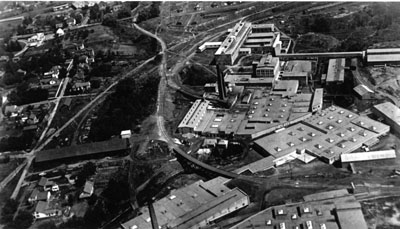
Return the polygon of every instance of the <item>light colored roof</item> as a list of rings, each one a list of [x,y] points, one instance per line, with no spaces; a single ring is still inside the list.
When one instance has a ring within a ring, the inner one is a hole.
[[[276,133],[258,139],[254,142],[260,147],[276,158],[284,157],[294,152],[298,149],[303,150],[312,155],[329,159],[333,158],[338,160],[340,154],[349,153],[362,146],[362,144],[383,134],[389,131],[388,126],[373,120],[366,117],[361,117],[345,109],[334,106],[332,106],[306,119],[301,123],[296,124]]]
[[[207,108],[208,107],[210,103],[208,100],[204,100],[198,99],[193,104],[179,125],[178,128],[188,127],[189,128],[196,128],[199,124],[201,120],[206,112]]]
[[[255,173],[260,171],[264,171],[269,169],[273,167],[275,163],[274,162],[275,157],[269,156],[262,159],[246,165],[242,166],[242,167],[235,170],[234,171],[234,172],[239,174],[247,170],[248,170],[252,173]]]
[[[396,62],[400,61],[400,54],[396,54],[398,53],[394,54],[381,54],[367,55],[367,62]]]
[[[374,93],[374,91],[373,91],[369,88],[366,86],[362,84],[360,84],[356,86],[353,90],[361,96],[362,96],[368,93]]]
[[[384,150],[382,151],[376,151],[364,152],[356,153],[342,154],[341,157],[341,161],[344,162],[352,162],[365,161],[374,160],[387,159],[396,158],[396,154],[395,150]]]
[[[393,121],[399,125],[400,123],[400,110],[397,106],[390,102],[386,102],[374,106],[373,112],[375,110],[379,111],[380,115],[383,115]]]
[[[382,48],[380,49],[367,49],[367,54],[374,54],[391,53],[400,53],[400,48]]]
[[[88,193],[94,192],[93,191],[94,186],[93,182],[89,181],[86,181],[84,187],[83,192]]]
[[[341,190],[336,190],[324,192],[317,193],[304,196],[303,199],[306,201],[318,201],[322,200],[335,198],[342,197],[350,194],[348,192],[346,189],[339,189]]]
[[[167,228],[185,229],[190,228],[209,218],[214,216],[218,212],[228,209],[234,209],[238,210],[246,206],[241,204],[240,201],[244,198],[248,198],[244,192],[237,188],[229,191],[225,194],[215,199],[208,203],[204,204],[169,223],[168,224]],[[217,219],[218,218],[213,218],[213,220]]]
[[[229,54],[232,54],[243,42],[247,35],[250,31],[251,27],[251,23],[247,22],[238,22],[234,27],[230,33],[223,42],[216,52],[215,55]]]
[[[366,222],[362,213],[360,204],[358,202],[354,202],[352,203],[348,203],[337,205],[336,212],[341,229],[342,228],[349,228],[366,229],[368,228]]]
[[[336,81],[340,82],[344,82],[344,75],[345,59],[343,58],[339,59],[330,59],[329,62],[328,68],[327,77],[326,81],[329,82],[336,82]]]
[[[227,179],[220,177],[204,182],[201,180],[179,189],[174,190],[167,196],[153,203],[157,219],[160,226],[165,225],[179,218],[203,205],[208,203],[222,196],[231,190],[223,184],[227,181]],[[139,228],[151,228],[151,224],[148,206],[141,209],[142,214],[122,224],[122,228],[130,228],[135,225]]]

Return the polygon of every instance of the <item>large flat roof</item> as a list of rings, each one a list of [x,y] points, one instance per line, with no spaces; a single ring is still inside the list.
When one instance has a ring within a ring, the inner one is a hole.
[[[367,161],[372,160],[389,159],[396,158],[396,154],[395,150],[385,150],[381,151],[373,151],[356,153],[342,154],[341,157],[341,161],[344,162],[352,162]]]
[[[274,79],[270,77],[261,78],[261,77],[254,78],[250,75],[244,75],[230,74],[226,74],[225,77],[225,82],[230,83],[237,85],[254,85],[261,86],[265,84],[266,85],[272,85]]]
[[[113,138],[113,139],[106,141],[99,142],[89,143],[78,145],[47,150],[36,152],[35,162],[42,162],[62,159],[75,157],[95,154],[109,152],[118,151],[128,149],[127,143],[125,139]]]
[[[398,53],[394,53],[396,54],[371,54],[367,55],[367,62],[399,62],[400,60],[400,54]]]
[[[345,58],[340,58],[338,59],[330,59],[329,62],[327,76],[326,82],[344,82],[344,72],[345,62]]]
[[[216,52],[215,55],[230,54],[232,54],[235,50],[239,48],[238,46],[241,44],[246,37],[251,28],[251,23],[247,22],[241,22],[236,24],[230,33],[222,43],[221,45]]]
[[[276,158],[284,157],[298,150],[304,150],[311,155],[325,158],[329,160],[338,160],[341,154],[349,153],[362,146],[362,144],[389,131],[388,126],[373,120],[366,117],[361,117],[347,110],[334,106],[332,106],[310,117],[299,123],[289,127],[277,133],[260,138],[255,141],[257,145]]]
[[[178,128],[188,127],[189,128],[196,128],[201,120],[208,107],[210,103],[208,100],[205,100],[197,99],[193,104],[179,125]]]
[[[373,110],[375,110],[379,111],[380,115],[383,115],[394,122],[398,125],[400,125],[400,110],[397,106],[390,102],[386,102],[376,105],[375,105]]]
[[[387,54],[400,53],[400,48],[379,48],[381,49],[377,48],[379,49],[367,49],[367,54]]]
[[[248,198],[244,192],[237,188],[230,190],[225,194],[211,201],[196,208],[182,216],[173,221],[168,224],[167,228],[185,229],[190,228],[196,225],[212,216],[214,216],[216,212],[219,212],[225,209],[237,209],[245,207],[239,202],[244,198]]]
[[[348,194],[348,192],[344,190],[333,191],[339,195],[328,200],[325,199],[311,200],[298,203],[274,206],[261,211],[233,226],[229,229],[240,229],[251,228],[255,229],[268,228],[322,228],[336,229],[343,228],[355,228],[366,229],[366,223],[361,210],[360,205],[357,201],[354,196]],[[317,194],[321,196],[328,196],[331,194],[319,193]],[[336,211],[341,212],[338,217],[335,216]],[[348,215],[344,214],[346,211],[350,211]]]
[[[225,178],[218,177],[209,181],[205,182],[201,180],[179,189],[172,190],[169,195],[153,203],[158,223],[161,227],[177,220],[176,222],[182,222],[178,219],[181,217],[187,217],[190,212],[194,211],[204,205],[211,203],[213,201],[218,199],[231,191],[231,190],[223,184],[227,181]],[[142,214],[122,224],[122,227],[129,229],[135,225],[139,228],[151,228],[151,221],[148,207],[144,207],[140,210]]]

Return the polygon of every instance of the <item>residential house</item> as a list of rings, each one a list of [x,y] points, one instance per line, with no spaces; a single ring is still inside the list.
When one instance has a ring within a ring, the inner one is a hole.
[[[50,190],[55,192],[58,191],[59,191],[59,186],[53,181],[51,181],[44,177],[42,177],[39,182],[38,185],[42,187],[43,187],[44,192],[45,191],[50,191]]]
[[[122,9],[123,5],[121,4],[117,4],[119,5],[115,5],[112,7],[113,11],[113,12],[117,12]]]
[[[46,201],[46,202],[50,200],[51,195],[49,191],[45,191],[41,192],[37,189],[34,189],[29,198],[28,197],[28,202],[32,203],[38,201]]]
[[[36,219],[40,219],[45,218],[57,216],[61,215],[62,213],[61,209],[58,208],[58,205],[54,205],[53,203],[45,201],[39,201],[37,204],[34,212],[33,215]]]
[[[72,26],[76,25],[76,20],[75,19],[70,17],[71,18],[66,19],[66,22],[68,26]]]
[[[84,198],[88,198],[89,197],[93,194],[94,190],[94,183],[91,181],[86,181],[84,187],[83,191],[79,196],[80,199]]]

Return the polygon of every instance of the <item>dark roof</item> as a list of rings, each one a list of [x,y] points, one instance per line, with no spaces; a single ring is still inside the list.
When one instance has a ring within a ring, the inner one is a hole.
[[[41,177],[41,178],[38,184],[40,186],[45,186],[48,180],[46,177]]]
[[[126,139],[115,138],[110,140],[106,141],[76,145],[60,148],[41,151],[36,153],[36,157],[35,162],[42,162],[68,158],[81,156],[101,153],[117,151],[123,150],[128,148]]]
[[[47,200],[48,194],[48,192],[46,191],[44,192],[39,192],[37,195],[37,200]]]

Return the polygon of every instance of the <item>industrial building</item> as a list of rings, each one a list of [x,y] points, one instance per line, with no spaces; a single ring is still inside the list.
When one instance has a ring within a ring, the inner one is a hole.
[[[198,99],[193,104],[190,109],[185,116],[178,126],[178,130],[182,133],[196,132],[197,129],[204,117],[208,107],[209,107],[210,103],[208,100],[204,100]]]
[[[300,85],[305,86],[303,85],[308,85],[308,82],[312,75],[312,62],[310,61],[305,61],[298,60],[294,61],[287,61],[282,69],[282,71],[280,75],[280,79],[283,80],[298,80],[300,84]]]
[[[217,49],[221,46],[222,42],[205,42],[203,45],[199,46],[197,50],[198,52],[202,52],[207,49]]]
[[[228,180],[222,177],[218,177],[209,181],[205,182],[201,180],[182,188],[176,190],[172,190],[169,195],[153,203],[158,224],[161,228],[180,228],[184,229],[197,228],[205,226],[210,222],[243,208],[249,204],[250,200],[246,193],[237,188],[231,190],[223,184]],[[145,207],[140,210],[140,215],[122,224],[121,227],[125,229],[135,228],[140,229],[152,228],[150,215],[148,207]]]
[[[275,206],[268,208],[246,219],[232,227],[229,229],[240,229],[251,228],[255,229],[260,228],[277,228],[281,229],[302,228],[310,229],[314,228],[319,229],[351,229],[355,228],[360,229],[366,229],[368,228],[362,212],[360,203],[356,200],[354,196],[349,194],[346,189],[321,193],[318,193],[303,197],[304,202]]]
[[[391,126],[392,130],[397,134],[400,134],[400,109],[396,106],[390,102],[386,102],[381,104],[376,105],[372,108],[372,112],[376,115],[383,118],[387,124]]]
[[[265,55],[258,61],[253,61],[252,66],[253,71],[252,75],[253,77],[270,78],[277,80],[278,77],[280,72],[280,63],[279,58],[275,57],[271,55]]]
[[[258,54],[263,54],[270,53],[275,56],[276,54],[280,54],[282,43],[280,40],[280,36],[281,36],[280,32],[276,31],[274,24],[253,24],[251,32],[248,36],[242,48],[247,48],[251,49],[251,53]]]
[[[255,141],[254,148],[264,156],[270,156],[274,157],[274,164],[277,166],[285,163],[290,160],[299,159],[305,162],[310,161],[306,155],[317,157],[331,164],[340,159],[340,155],[352,152],[372,140],[389,132],[389,126],[373,120],[367,117],[363,117],[342,108],[335,106],[331,106],[297,124],[276,133],[260,138]]]
[[[323,103],[323,92],[324,92],[323,88],[316,88],[314,93],[313,96],[311,107],[311,112],[314,112],[321,111]]]
[[[235,74],[227,73],[225,76],[225,81],[228,85],[237,86],[257,87],[272,87],[272,86],[274,82],[274,78],[269,78],[253,77],[252,75],[248,74]]]
[[[44,164],[53,161],[61,161],[65,162],[68,160],[73,160],[78,159],[99,157],[107,155],[124,154],[130,148],[129,139],[113,138],[111,140],[105,141],[89,143],[77,145],[40,151],[36,153],[35,163],[39,163]]]
[[[326,83],[327,85],[332,84],[339,84],[344,82],[344,78],[345,62],[345,58],[340,58],[338,59],[330,59],[329,62],[328,69],[326,77]]]
[[[385,65],[389,64],[396,65],[400,64],[400,48],[389,48],[385,49],[367,49],[366,54],[366,61],[368,65],[376,66],[377,65]]]
[[[374,91],[370,89],[370,88],[363,84],[360,84],[353,88],[353,89],[356,94],[356,96],[358,99],[365,100],[373,99],[374,95]]]
[[[346,154],[342,154],[341,157],[341,162],[344,163],[360,162],[365,161],[379,160],[396,158],[396,154],[395,150],[384,150],[380,151],[375,151],[363,152]]]
[[[230,109],[218,109],[210,106],[208,101],[197,100],[192,106],[178,127],[179,133],[186,133],[191,132],[208,137],[220,137],[253,139],[270,133],[276,130],[299,122],[311,116],[310,108],[314,98],[319,101],[320,92],[318,89],[313,97],[312,93],[301,94],[297,94],[298,81],[277,81],[273,90],[266,88],[247,88],[236,104]]]
[[[287,80],[283,81],[276,81],[272,89],[269,87],[257,88],[259,87],[248,87],[232,108],[228,110],[222,109],[217,109],[207,105],[201,106],[209,109],[198,111],[197,115],[194,113],[199,105],[197,101],[194,104],[178,127],[179,132],[183,133],[192,132],[205,136],[212,137],[228,137],[247,138],[252,139],[263,136],[283,127],[294,124],[311,116],[312,108],[314,112],[322,107],[322,97],[323,93],[322,89],[318,89],[313,93],[306,93],[298,94],[297,91],[299,86],[298,81],[292,80]],[[197,125],[186,125],[191,117],[198,120]]]
[[[229,34],[215,53],[215,59],[217,65],[233,65],[240,53],[266,54],[270,53],[275,56],[276,54],[280,54],[282,43],[280,40],[280,32],[276,30],[274,24],[253,24],[249,22],[241,22],[236,24]]]
[[[239,55],[240,48],[243,44],[245,42],[246,38],[251,31],[251,23],[247,22],[241,22],[237,24],[236,24],[232,30],[215,53],[216,64],[219,65],[233,65]]]

